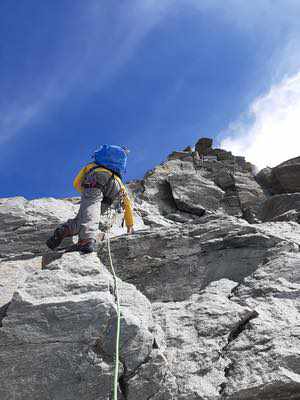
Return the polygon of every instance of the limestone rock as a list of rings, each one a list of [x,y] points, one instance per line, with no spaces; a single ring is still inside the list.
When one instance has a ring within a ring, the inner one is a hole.
[[[145,399],[162,400],[175,400],[178,395],[178,388],[175,377],[170,370],[170,365],[167,359],[161,350],[155,348],[150,354],[146,361],[137,371],[135,375],[128,380],[127,385],[127,394],[126,398],[129,400]]]
[[[177,208],[173,198],[172,193],[168,179],[170,175],[181,175],[182,172],[187,171],[191,172],[194,168],[189,163],[185,162],[181,162],[177,160],[171,160],[157,167],[146,175],[143,181],[144,192],[140,196],[141,200],[155,206],[158,210],[160,214],[164,215],[171,212],[176,211]]]
[[[18,286],[23,284],[28,275],[33,273],[41,269],[42,261],[42,257],[31,258],[33,259],[22,260],[8,261],[0,263],[0,309],[10,302],[11,299]]]
[[[289,220],[293,220],[297,221],[298,215],[300,212],[300,193],[294,193],[290,194],[281,194],[275,195],[270,198],[263,203],[261,211],[261,219],[264,221]]]
[[[122,216],[118,214],[111,241],[112,257],[117,274],[122,311],[119,386],[119,400],[298,400],[300,396],[299,304],[300,282],[300,235],[298,193],[273,194],[283,190],[278,179],[282,179],[289,191],[298,183],[284,172],[276,178],[274,170],[266,170],[255,178],[247,161],[221,149],[212,149],[212,143],[203,143],[205,154],[217,154],[218,161],[202,161],[197,151],[180,152],[146,174],[143,180],[128,184],[138,222],[135,234],[127,237],[120,228]],[[0,400],[97,400],[108,400],[111,394],[116,327],[116,306],[111,273],[105,268],[109,265],[107,244],[101,241],[97,254],[83,255],[76,253],[45,252],[44,242],[56,225],[76,215],[80,199],[41,199],[30,201],[19,197],[0,200]],[[284,163],[284,167],[295,168],[298,158]],[[107,222],[103,217],[100,228],[104,229]]]
[[[268,250],[280,242],[285,242],[286,238],[262,230],[257,226],[252,226],[245,222],[232,217],[220,216],[209,216],[203,217],[197,222],[170,228],[160,228],[147,232],[141,232],[133,236],[116,238],[111,241],[117,273],[122,279],[133,284],[152,301],[181,301],[204,288],[211,282],[224,278],[238,282],[255,271],[266,257]],[[105,244],[99,250],[99,256],[106,265],[107,261]]]
[[[222,169],[220,170],[212,171],[212,178],[216,184],[222,188],[225,192],[222,201],[222,207],[227,214],[235,216],[243,216],[248,222],[253,223],[257,221],[263,203],[267,198],[262,188],[254,179],[252,174],[244,172],[238,171],[234,173],[227,169]]]
[[[287,161],[281,164],[274,168],[274,175],[279,182],[284,192],[289,193],[293,193],[300,192],[300,157],[298,157]]]
[[[1,226],[0,237],[0,259],[19,258],[30,258],[41,254],[46,248],[44,244],[54,228],[59,224],[69,218],[73,218],[76,214],[78,207],[68,200],[51,199],[39,199],[29,201],[21,197],[0,199],[0,222]]]
[[[272,168],[268,167],[266,167],[258,172],[258,173],[255,177],[256,180],[264,190],[271,195],[277,194],[282,192],[282,188],[279,182],[274,175],[273,172]]]
[[[235,183],[234,174],[230,171],[226,169],[221,169],[221,170],[217,172],[214,176],[214,181],[218,187],[219,186],[222,190],[232,189],[231,188],[235,187]]]
[[[224,372],[229,365],[231,360],[225,355],[225,350],[228,344],[229,337],[246,321],[256,317],[257,313],[250,308],[232,302],[228,297],[237,283],[227,280],[221,280],[211,284],[204,290],[198,294],[194,294],[184,301],[163,303],[157,301],[153,305],[153,311],[157,322],[162,328],[164,332],[164,353],[170,366],[170,372],[175,376],[179,394],[175,399],[218,399],[222,386],[226,380]]]
[[[107,399],[111,391],[116,328],[116,305],[112,290],[113,281],[110,274],[94,255],[81,256],[75,253],[70,253],[48,265],[46,269],[38,271],[29,276],[15,293],[7,310],[0,329],[0,358],[1,368],[0,377],[1,399],[10,400],[15,392],[17,399],[42,399],[65,400],[78,398],[93,399]],[[123,381],[134,374],[151,353],[154,338],[151,332],[153,326],[150,302],[131,285],[119,281],[122,311],[120,353],[123,370],[121,369]]]
[[[291,251],[294,251],[294,246],[299,246],[300,240],[300,232],[299,225],[296,223],[291,221],[287,222],[286,221],[282,222],[266,222],[262,224],[256,224],[255,226],[257,230],[263,234],[270,236],[275,237],[281,240],[281,245],[285,246],[287,243],[292,244]]]
[[[143,189],[135,193],[135,209],[142,217],[145,224],[152,227],[157,227],[161,226],[168,227],[174,225],[174,221],[167,219],[167,215],[176,213],[178,210],[169,181],[169,177],[172,175],[180,175],[183,173],[194,173],[194,168],[191,163],[178,160],[170,160],[158,166],[153,171],[149,171],[145,176],[141,184]]]
[[[228,159],[223,161],[209,162],[193,161],[193,163],[178,158],[174,158],[163,163],[147,174],[141,184],[139,190],[135,190],[135,207],[142,217],[145,224],[155,227],[162,226],[166,227],[174,225],[167,218],[179,212],[201,216],[206,212],[213,212],[220,210],[230,215],[241,217],[252,223],[256,222],[261,204],[267,199],[264,191],[256,181],[253,175],[246,170],[234,168],[234,161]]]
[[[227,382],[223,386],[222,394],[227,398],[238,400],[242,398],[253,399],[287,399],[295,400],[299,398],[300,392],[300,373],[299,369],[300,351],[299,322],[300,264],[299,253],[282,252],[269,260],[241,285],[234,290],[234,295],[231,300],[256,310],[259,315],[249,323],[245,324],[239,335],[226,348],[225,355],[231,360],[226,373]]]
[[[180,210],[201,216],[207,211],[215,211],[220,207],[220,203],[223,197],[224,192],[211,181],[198,174],[192,173],[182,173],[180,174],[173,174],[169,176],[169,181],[172,192],[177,208]]]
[[[14,259],[29,259],[33,257],[40,256],[48,250],[45,244],[46,241],[56,227],[67,220],[76,216],[79,208],[80,199],[56,199],[52,198],[44,199],[27,200],[22,197],[0,199],[0,223],[1,227],[0,234],[0,261],[8,261]],[[122,221],[122,215],[117,215],[116,222],[112,231],[113,235],[120,235],[125,233],[125,229],[121,227]],[[136,230],[145,228],[142,218],[137,214],[135,215],[136,225]],[[100,228],[104,229],[107,225],[107,219],[104,215],[101,219]],[[64,240],[63,245],[66,246],[74,242],[69,238]]]
[[[265,168],[259,172],[256,176],[257,181],[271,194],[292,193],[300,192],[300,156],[295,158],[291,159],[284,162],[272,169],[270,168]]]
[[[250,223],[255,222],[255,217],[258,217],[261,209],[262,205],[267,198],[263,190],[259,184],[253,179],[253,175],[245,173],[237,172],[235,175],[235,186],[238,193],[240,204],[241,209],[244,215],[247,213],[251,216],[245,219]],[[251,218],[252,214],[254,218]]]

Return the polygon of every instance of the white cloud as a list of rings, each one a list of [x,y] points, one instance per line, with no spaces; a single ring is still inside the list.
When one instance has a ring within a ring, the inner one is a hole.
[[[95,0],[90,0],[75,7],[66,15],[65,32],[61,32],[61,44],[59,49],[55,49],[53,56],[53,67],[51,71],[39,71],[38,76],[32,76],[32,85],[21,89],[14,87],[14,100],[0,109],[0,144],[8,141],[12,138],[25,132],[27,127],[51,115],[52,108],[68,98],[71,98],[74,91],[80,91],[81,95],[100,90],[111,79],[116,75],[132,56],[143,40],[163,18],[171,18],[171,11],[178,12],[179,5],[185,11],[192,9],[204,13],[216,15],[243,29],[254,29],[255,25],[266,26],[274,26],[280,25],[277,19],[287,19],[289,26],[299,26],[298,19],[300,4],[294,0],[283,0],[275,3],[270,0],[247,2],[240,0],[228,0],[225,5],[218,0],[142,0],[118,2],[118,7]],[[294,47],[287,47],[285,55],[280,57],[284,62],[280,72],[292,69],[287,63],[299,66],[299,58],[295,56],[291,63],[289,54],[299,55],[298,34],[293,39]],[[285,13],[281,12],[285,3]]]
[[[27,125],[40,111],[40,105],[37,103],[31,103],[25,106],[17,105],[12,105],[7,109],[0,112],[0,125],[1,129],[0,138],[0,145],[12,138],[16,133]]]
[[[298,25],[298,17],[300,8],[300,4],[298,0],[254,0],[250,1],[240,0],[228,0],[224,1],[216,0],[185,0],[184,4],[182,0],[175,0],[177,4],[183,4],[186,8],[186,4],[193,6],[195,10],[197,10],[201,12],[210,13],[217,17],[217,19],[224,20],[231,24],[233,23],[242,30],[252,30],[257,27],[264,28],[267,24],[272,22],[283,23],[285,22],[289,24]]]
[[[292,157],[300,156],[300,71],[292,77],[285,78],[278,84],[273,86],[267,94],[255,100],[250,106],[249,113],[230,125],[222,135],[223,139],[219,145],[223,148],[231,151],[236,155],[245,155],[246,159],[253,163],[260,168],[267,166],[274,166]]]

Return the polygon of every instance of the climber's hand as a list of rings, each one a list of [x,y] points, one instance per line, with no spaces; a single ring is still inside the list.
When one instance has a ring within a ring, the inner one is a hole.
[[[127,229],[127,234],[129,234],[129,235],[134,233],[134,230],[132,225],[130,226],[128,226]]]

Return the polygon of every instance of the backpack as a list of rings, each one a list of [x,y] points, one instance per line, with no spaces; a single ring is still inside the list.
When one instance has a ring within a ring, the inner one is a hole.
[[[117,174],[122,180],[126,171],[127,155],[127,151],[120,146],[113,145],[109,145],[105,144],[98,149],[94,152],[94,159],[96,164],[104,167]]]

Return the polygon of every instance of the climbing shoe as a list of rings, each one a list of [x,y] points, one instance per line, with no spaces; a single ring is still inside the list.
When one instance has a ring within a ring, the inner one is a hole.
[[[96,252],[96,240],[92,239],[82,239],[84,240],[79,240],[79,242],[77,244],[77,248],[80,252],[85,254],[94,252],[95,250]]]
[[[63,239],[69,235],[69,231],[67,227],[63,225],[56,229],[51,237],[46,241],[46,245],[52,250],[53,250],[58,247],[61,243]]]

